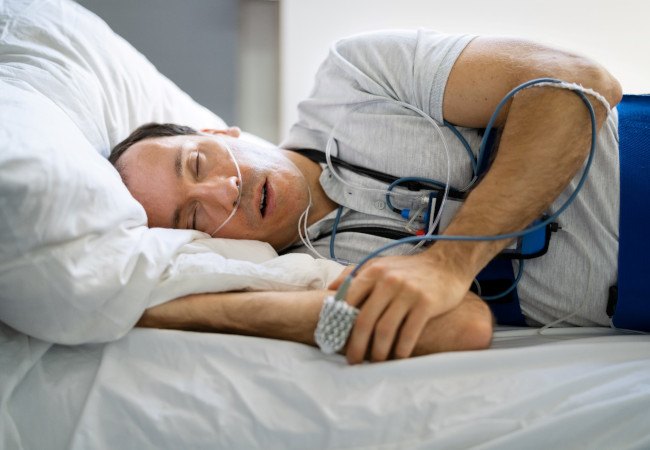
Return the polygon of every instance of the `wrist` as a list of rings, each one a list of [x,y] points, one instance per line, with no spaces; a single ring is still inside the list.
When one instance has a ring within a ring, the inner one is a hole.
[[[438,241],[425,252],[421,254],[439,269],[447,273],[446,278],[452,282],[457,283],[462,289],[467,290],[476,276],[494,256],[500,250],[494,250],[490,241]],[[460,234],[446,232],[445,234],[456,235],[471,235],[466,233]]]
[[[470,278],[469,282],[502,250],[513,240],[510,239],[503,239],[499,240],[438,240],[429,250],[430,256],[440,263],[460,273],[466,274]],[[452,221],[442,234],[446,236],[492,236],[509,233],[521,228],[515,221],[504,222],[501,218],[508,214],[504,211],[501,215],[491,211],[487,203],[476,198],[476,192],[472,192]]]

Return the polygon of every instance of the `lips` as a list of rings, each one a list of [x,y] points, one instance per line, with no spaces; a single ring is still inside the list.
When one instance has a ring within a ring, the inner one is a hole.
[[[267,199],[268,181],[264,181],[266,182],[262,185],[259,204],[259,210],[262,217],[264,217],[266,212],[267,204]]]
[[[274,198],[275,200],[273,185],[268,180],[265,184],[265,210],[264,215],[267,216],[272,215],[274,210],[275,205]]]

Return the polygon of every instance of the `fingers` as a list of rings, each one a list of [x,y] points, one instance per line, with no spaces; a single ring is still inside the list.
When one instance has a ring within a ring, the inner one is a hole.
[[[364,304],[358,316],[347,346],[346,356],[349,364],[360,364],[370,349],[370,360],[374,362],[384,361],[390,358],[392,349],[395,358],[408,358],[412,353],[429,319],[429,315],[423,312],[421,308],[410,308],[411,302],[392,297],[396,293],[383,291],[379,294],[375,291]]]
[[[347,344],[347,350],[346,355],[347,359],[350,364],[357,364],[362,362],[366,353],[378,320],[390,302],[392,297],[386,292],[375,290],[364,304],[356,320]]]
[[[378,274],[371,270],[360,274],[354,279],[346,297],[346,301],[353,306],[362,306],[348,342],[346,356],[349,363],[354,364],[361,363],[369,352],[371,361],[383,361],[389,358],[401,328],[408,316],[421,312],[422,308],[414,307],[418,302],[418,297],[406,286],[402,278],[393,274],[387,274],[382,271]],[[407,340],[396,343],[402,357],[408,357],[419,337],[427,320],[422,321],[410,320],[416,328],[411,332],[404,334]]]
[[[333,290],[337,290],[350,273],[354,270],[356,266],[352,265],[345,268],[334,281],[331,282],[327,288],[328,289]]]
[[[386,310],[376,324],[372,340],[372,348],[370,356],[371,361],[375,362],[384,361],[388,359],[393,348],[395,340],[404,321],[404,319],[408,312],[408,307],[403,303],[392,303]]]
[[[434,266],[428,260],[420,260],[413,256],[407,257],[388,257],[371,261],[356,274],[349,287],[345,296],[345,302],[360,309],[359,313],[347,344],[346,356],[350,364],[361,363],[367,356],[373,361],[383,361],[391,357],[406,358],[412,354],[430,319],[445,313],[456,306],[462,299],[467,288],[444,271]],[[343,273],[329,287],[337,290],[346,277],[347,273]]]
[[[369,346],[372,341],[372,351],[370,356],[373,361],[381,361],[386,359],[392,347],[395,337],[404,317],[408,312],[408,304],[398,301],[401,288],[401,278],[393,274],[387,273],[381,266],[371,263],[355,277],[347,292],[346,302],[361,309],[354,326],[348,342],[346,356],[349,363],[354,364],[361,363],[369,352]],[[390,312],[387,316],[383,313],[388,307]]]
[[[427,314],[424,314],[417,311],[413,310],[404,323],[401,329],[399,339],[395,346],[394,353],[394,358],[399,359],[407,358],[412,355],[416,345],[422,334],[426,325],[431,317]]]

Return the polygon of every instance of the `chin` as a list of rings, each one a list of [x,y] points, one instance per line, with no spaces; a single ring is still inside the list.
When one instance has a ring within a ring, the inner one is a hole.
[[[290,244],[279,244],[269,243],[278,254],[281,254],[283,250],[284,250],[290,247],[292,245]]]
[[[266,241],[279,253],[288,248],[295,243],[299,241],[299,238],[297,234],[293,239],[291,238],[280,239],[276,241],[270,241],[272,240]]]

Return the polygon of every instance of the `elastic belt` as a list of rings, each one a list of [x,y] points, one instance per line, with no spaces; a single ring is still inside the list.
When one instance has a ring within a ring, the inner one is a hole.
[[[646,277],[649,269],[648,258],[650,254],[650,240],[647,235],[650,224],[649,200],[650,196],[650,126],[650,95],[625,95],[618,106],[619,120],[620,195],[619,251],[618,260],[618,294],[614,288],[610,298],[609,312],[613,313],[612,322],[614,326],[621,328],[650,331],[650,297],[648,293]]]

